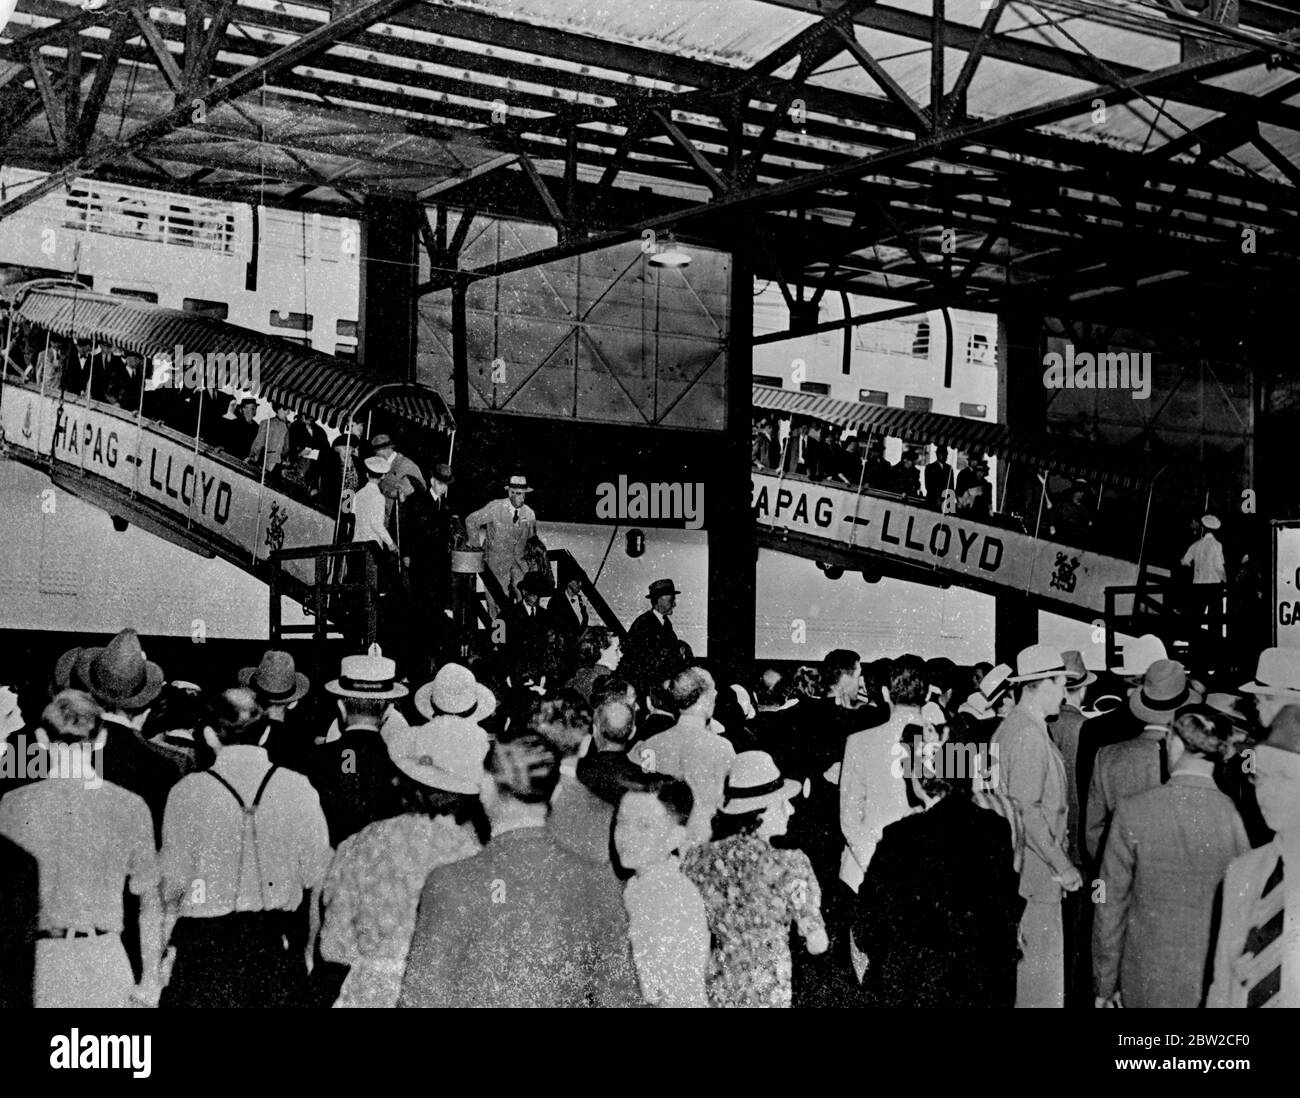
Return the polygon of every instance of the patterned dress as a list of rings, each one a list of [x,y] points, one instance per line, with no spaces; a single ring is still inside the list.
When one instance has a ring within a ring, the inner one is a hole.
[[[421,814],[406,814],[374,822],[341,843],[329,867],[323,890],[324,917],[320,940],[321,955],[327,960],[352,966],[334,1006],[339,1007],[393,1007],[397,1004],[421,892],[431,870],[477,854],[481,848],[470,825],[457,825],[445,817],[431,818]]]
[[[794,922],[805,940],[825,928],[820,910],[820,889],[809,860],[801,850],[778,850],[758,836],[737,836],[691,848],[683,860],[683,872],[696,885],[704,901],[713,944],[707,977],[707,993],[712,1007],[791,1007],[792,962],[789,943],[790,925]]]

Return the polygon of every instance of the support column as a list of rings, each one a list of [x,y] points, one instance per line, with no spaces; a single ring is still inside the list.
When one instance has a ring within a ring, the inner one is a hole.
[[[389,370],[409,380],[415,379],[415,288],[418,276],[417,251],[420,220],[425,214],[419,203],[380,195],[366,196],[364,217],[361,228],[360,311],[358,338],[358,361],[371,368]]]
[[[458,276],[454,281],[452,295],[452,340],[454,413],[459,423],[464,423],[469,412],[468,359],[467,332],[467,281]]]
[[[999,314],[999,419],[1013,430],[1026,435],[1042,434],[1046,417],[1046,392],[1042,383],[1043,372],[1041,339],[1042,317],[1037,313],[1018,311]],[[994,633],[995,651],[999,660],[1013,663],[1016,652],[1038,640],[1038,610],[1028,597],[1005,593],[996,596]],[[1011,467],[1005,485],[1005,495],[998,505],[1005,510],[1009,498],[1036,517],[1041,492],[1036,481],[1036,469],[1023,465]],[[1043,524],[1048,521],[1044,511]]]
[[[747,253],[738,248],[731,256],[730,325],[727,370],[727,421],[725,431],[716,442],[717,456],[708,485],[706,523],[708,538],[708,657],[738,671],[750,672],[755,655],[756,547],[754,523],[750,506],[753,300],[752,275]]]

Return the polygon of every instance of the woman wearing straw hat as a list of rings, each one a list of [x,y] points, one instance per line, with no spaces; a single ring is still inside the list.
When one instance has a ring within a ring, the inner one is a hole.
[[[785,833],[793,809],[790,802],[800,793],[799,783],[784,779],[770,755],[760,750],[740,753],[733,762],[724,789],[724,803],[713,821],[713,841],[692,849],[683,860],[683,870],[703,896],[714,944],[706,983],[711,1007],[790,1007],[792,995],[792,963],[789,941],[791,923],[797,926],[811,954],[821,954],[829,945],[820,909],[820,889],[807,856],[799,850],[777,850],[770,840]]]
[[[475,736],[448,733],[437,737],[396,737],[388,749],[396,771],[393,782],[401,809],[398,815],[372,823],[342,842],[329,867],[322,893],[324,913],[319,949],[326,960],[351,966],[335,1007],[394,1007],[397,1003],[422,888],[431,870],[477,854],[488,829],[477,794],[484,775],[485,741]]]

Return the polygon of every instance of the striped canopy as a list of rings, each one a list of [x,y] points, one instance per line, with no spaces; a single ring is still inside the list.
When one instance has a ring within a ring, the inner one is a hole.
[[[386,373],[350,363],[277,337],[266,335],[198,314],[165,308],[123,297],[95,293],[63,280],[39,280],[8,289],[14,315],[63,337],[92,339],[148,358],[182,345],[186,353],[258,354],[259,376],[253,391],[268,400],[340,429],[363,410],[383,410],[423,427],[451,431],[455,423],[440,393]]]
[[[965,453],[978,452],[1056,472],[1060,475],[1083,478],[1125,488],[1139,488],[1150,482],[1155,472],[1146,462],[1081,439],[1047,434],[1036,436],[1015,433],[1007,426],[1000,423],[837,399],[827,396],[755,384],[753,388],[753,408],[785,414],[805,416],[838,426],[869,430],[880,437],[891,436],[947,446]]]

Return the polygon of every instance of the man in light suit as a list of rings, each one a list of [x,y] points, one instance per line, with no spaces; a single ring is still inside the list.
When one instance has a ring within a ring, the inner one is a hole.
[[[1228,867],[1223,884],[1220,929],[1214,955],[1213,981],[1207,1000],[1207,1007],[1300,1007],[1300,707],[1288,705],[1273,718],[1268,738],[1255,749],[1255,784],[1261,813],[1276,835],[1271,842],[1234,860]]]
[[[1017,654],[1017,674],[1007,681],[1020,685],[1019,700],[991,738],[998,775],[998,787],[1012,798],[1021,812],[1026,844],[1020,877],[1020,895],[1027,901],[1020,925],[1023,953],[1017,969],[1016,1007],[1062,1007],[1064,999],[1064,947],[1061,905],[1063,891],[1073,892],[1082,886],[1082,876],[1069,857],[1065,767],[1060,754],[1048,735],[1047,720],[1057,715],[1064,699],[1068,672],[1060,653],[1044,645],[1032,645]]]
[[[1182,709],[1173,723],[1170,744],[1171,773],[1168,783],[1120,801],[1112,822],[1099,875],[1105,889],[1095,914],[1093,963],[1097,1006],[1194,1008],[1200,1004],[1204,988],[1205,960],[1209,952],[1214,898],[1229,862],[1249,851],[1249,842],[1234,804],[1214,783],[1214,769],[1230,749],[1234,729],[1226,718],[1199,704]]]
[[[1147,791],[1164,783],[1169,777],[1169,729],[1176,711],[1184,705],[1201,703],[1204,697],[1190,685],[1185,669],[1174,660],[1157,660],[1148,668],[1141,686],[1130,693],[1128,707],[1131,715],[1143,724],[1142,731],[1134,738],[1104,747],[1098,752],[1088,792],[1085,844],[1088,857],[1094,861],[1099,860],[1104,849],[1108,827],[1116,809],[1123,798]]]
[[[528,541],[537,534],[537,517],[533,509],[525,503],[525,495],[533,491],[523,474],[514,474],[506,482],[507,498],[492,501],[465,518],[466,531],[475,544],[481,544],[485,551],[485,564],[498,581],[508,600],[516,597],[515,586],[527,570],[524,562]],[[499,610],[493,605],[493,614]]]
[[[608,869],[591,865],[557,845],[547,827],[548,804],[559,779],[559,761],[553,748],[539,734],[525,729],[499,737],[489,755],[481,796],[492,827],[492,839],[478,855],[432,871],[422,892],[398,1006],[409,1007],[540,1007],[637,1006],[642,1002],[631,957],[626,916],[616,878]]]
[[[674,673],[681,658],[680,645],[672,625],[671,618],[679,591],[671,579],[660,579],[651,583],[646,596],[652,606],[634,620],[629,630],[624,661],[624,671],[646,695],[668,676]]]

